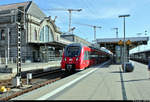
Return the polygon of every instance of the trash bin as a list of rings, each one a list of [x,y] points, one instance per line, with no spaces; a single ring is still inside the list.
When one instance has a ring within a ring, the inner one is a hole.
[[[125,72],[132,72],[134,70],[134,66],[133,63],[129,62],[125,62],[125,69],[124,68],[123,63],[122,66],[123,72],[125,70]]]

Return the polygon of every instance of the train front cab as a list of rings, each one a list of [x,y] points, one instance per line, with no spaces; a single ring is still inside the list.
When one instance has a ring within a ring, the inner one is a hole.
[[[63,54],[61,64],[61,69],[64,71],[68,72],[75,71],[79,71],[83,70],[88,67],[90,63],[88,55],[88,53],[90,50],[88,47],[84,46],[83,46],[79,52],[80,52],[79,55],[79,56],[70,57],[66,57],[64,54],[63,52]]]
[[[64,53],[62,59],[61,63],[61,67],[62,71],[69,72],[74,72],[76,67],[79,62],[78,59],[79,61],[78,57],[68,57],[64,56]]]
[[[69,46],[67,47],[66,47],[62,57],[61,65],[61,69],[66,72],[72,72],[76,71],[76,68],[79,67],[80,63],[80,57],[81,53],[80,55],[81,51],[80,52],[81,48],[80,46]]]

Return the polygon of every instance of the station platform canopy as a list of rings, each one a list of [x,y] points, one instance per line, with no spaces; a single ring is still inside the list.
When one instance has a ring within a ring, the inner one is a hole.
[[[100,45],[100,47],[104,47],[111,51],[111,52],[115,53],[115,46],[119,45],[122,46],[123,46],[123,38],[104,38],[100,39],[96,39],[96,43]],[[129,51],[130,50],[140,45],[146,45],[149,39],[149,37],[126,37],[125,40],[126,45],[130,46],[129,47]]]

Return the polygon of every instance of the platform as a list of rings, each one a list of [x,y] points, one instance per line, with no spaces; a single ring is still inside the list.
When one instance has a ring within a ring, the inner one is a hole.
[[[17,97],[11,100],[150,100],[150,89],[149,91],[150,86],[150,82],[149,75],[147,70],[147,66],[136,62],[134,62],[135,66],[135,68],[133,72],[127,73],[123,73],[121,66],[121,65],[100,66],[88,68],[88,69],[75,74],[53,83],[40,88],[33,91]]]
[[[21,66],[21,70],[22,72],[31,71],[32,72],[33,71],[40,70],[47,71],[52,70],[58,68],[60,68],[60,61],[51,61],[47,63],[23,63]],[[15,64],[9,64],[7,69],[6,67],[5,69],[5,65],[4,64],[0,64],[0,80],[10,79],[16,75],[17,71],[17,65]]]

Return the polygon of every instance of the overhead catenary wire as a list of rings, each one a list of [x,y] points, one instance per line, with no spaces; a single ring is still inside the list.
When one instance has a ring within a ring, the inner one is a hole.
[[[88,16],[96,17],[96,19],[101,19],[100,15],[99,17],[98,14],[101,10],[98,10],[100,9],[96,7],[98,6],[94,6],[97,4],[97,1],[93,0],[83,0],[84,4],[85,5],[82,5],[86,7],[86,11],[90,12],[85,14]]]
[[[92,7],[92,3],[89,3],[88,0],[83,0],[83,1],[85,5],[84,6],[86,6],[86,10],[92,13],[91,14],[93,14],[94,16],[97,16],[94,10],[95,10],[94,7]],[[88,12],[87,14],[89,14]],[[89,4],[90,4],[90,5]],[[91,8],[92,7],[92,8]]]

